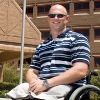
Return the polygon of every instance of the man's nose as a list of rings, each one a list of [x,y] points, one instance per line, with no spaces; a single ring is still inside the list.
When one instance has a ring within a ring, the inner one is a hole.
[[[58,19],[56,18],[58,18],[56,14],[54,18]]]

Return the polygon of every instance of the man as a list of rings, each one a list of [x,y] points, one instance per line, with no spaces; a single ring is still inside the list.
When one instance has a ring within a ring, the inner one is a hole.
[[[47,40],[43,42],[37,47],[28,71],[26,75],[26,79],[29,84],[29,90],[36,94],[39,94],[45,92],[49,93],[48,92],[52,91],[52,95],[54,95],[55,93],[55,97],[60,100],[63,100],[65,95],[69,92],[72,88],[81,86],[87,83],[85,77],[87,73],[88,69],[89,62],[90,58],[90,47],[87,39],[81,34],[79,34],[75,32],[73,32],[66,28],[66,25],[68,21],[68,17],[66,9],[61,5],[58,4],[54,5],[53,5],[50,10],[47,19],[50,26],[50,34],[51,34]],[[60,95],[56,95],[56,92],[59,94]]]
[[[29,87],[31,91],[37,94],[38,94],[47,90],[50,88],[61,85],[67,85],[67,87],[78,87],[84,85],[86,81],[84,77],[86,76],[88,69],[89,62],[90,56],[90,48],[87,40],[83,35],[73,32],[66,28],[66,24],[68,21],[68,17],[66,9],[61,5],[57,4],[53,6],[52,6],[49,12],[48,18],[47,19],[50,26],[50,32],[51,36],[45,41],[38,46],[34,55],[32,61],[30,65],[30,68],[27,73],[26,78],[27,82],[29,83]],[[68,92],[70,90],[69,88]]]

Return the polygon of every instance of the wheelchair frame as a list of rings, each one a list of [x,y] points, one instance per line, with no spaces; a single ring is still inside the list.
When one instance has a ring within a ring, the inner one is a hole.
[[[87,84],[88,85],[85,85],[81,87],[76,89],[71,95],[69,99],[70,100],[90,100],[90,98],[83,99],[83,96],[90,92],[90,91],[94,91],[98,93],[99,95],[100,93],[100,89],[97,87],[96,86]]]
[[[67,95],[64,100],[90,100],[90,91],[93,91],[99,94],[100,94],[100,88],[96,87],[98,86],[91,85],[90,81],[91,79],[92,74],[94,76],[98,76],[98,74],[94,71],[90,71],[86,78],[87,82],[86,85],[83,86],[75,89],[72,89]]]

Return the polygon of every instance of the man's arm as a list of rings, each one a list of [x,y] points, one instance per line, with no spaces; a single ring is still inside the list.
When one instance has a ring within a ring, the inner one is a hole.
[[[52,87],[56,86],[57,85],[66,84],[70,84],[75,82],[81,79],[86,76],[88,69],[88,65],[84,63],[80,62],[76,62],[78,63],[73,64],[73,67],[57,76],[54,77],[50,79],[48,79],[49,88]],[[38,71],[33,69],[29,69],[26,75],[27,82],[29,82],[30,86],[30,90],[37,94],[41,92],[42,92],[47,89],[47,88],[43,86],[43,80],[38,79],[37,75]]]
[[[37,74],[38,74],[38,70],[30,68],[30,70],[29,68],[26,74],[26,80],[28,83],[32,83],[33,81],[38,79]]]
[[[29,90],[37,94],[38,94],[46,90],[46,88],[47,87],[43,86],[43,81],[45,80],[40,80],[37,75],[38,74],[38,70],[30,68],[27,72],[26,77],[27,82],[29,83]]]
[[[82,62],[78,62],[74,64],[73,63],[73,67],[66,71],[57,76],[54,77],[50,79],[48,79],[49,87],[51,87],[62,84],[70,84],[75,82],[81,79],[86,76],[88,69],[88,65]]]

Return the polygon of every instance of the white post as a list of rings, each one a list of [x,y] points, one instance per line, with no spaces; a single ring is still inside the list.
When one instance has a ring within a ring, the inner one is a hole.
[[[22,30],[21,43],[21,51],[20,64],[20,79],[19,84],[21,84],[23,79],[23,66],[24,52],[24,41],[25,27],[25,17],[26,13],[25,15],[26,11],[26,0],[23,0],[23,13],[22,26]]]

